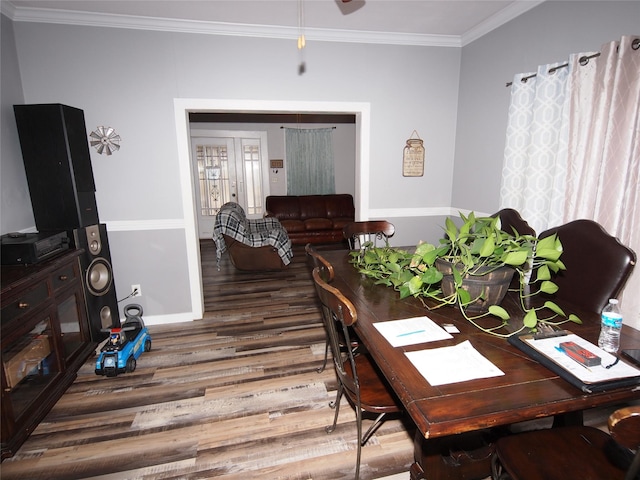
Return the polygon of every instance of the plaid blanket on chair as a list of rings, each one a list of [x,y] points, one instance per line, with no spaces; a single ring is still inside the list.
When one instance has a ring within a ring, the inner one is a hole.
[[[247,219],[244,211],[240,205],[234,202],[228,202],[222,206],[216,216],[213,233],[213,239],[216,244],[218,262],[227,248],[222,234],[225,234],[246,245],[253,247],[258,247],[270,245],[276,248],[284,265],[288,265],[293,257],[291,242],[286,231],[277,219],[270,217],[259,219]]]

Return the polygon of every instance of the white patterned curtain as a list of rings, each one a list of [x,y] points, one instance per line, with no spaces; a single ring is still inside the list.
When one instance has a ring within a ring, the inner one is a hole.
[[[619,42],[611,42],[601,46],[600,55],[591,59],[584,65],[579,64],[580,58],[574,59],[575,63],[571,76],[571,116],[568,150],[568,170],[563,222],[578,218],[588,218],[596,221],[617,238],[640,255],[640,37],[623,36]],[[640,329],[640,267],[636,267],[624,290],[621,300],[624,321]]]
[[[605,229],[638,254],[640,250],[640,40],[637,36],[623,36],[620,41],[604,44],[600,52],[571,55],[565,67],[548,74],[554,65],[541,66],[535,76],[523,84],[522,79],[531,75],[521,74],[515,76],[512,86],[501,191],[501,208],[510,207],[518,209],[526,220],[539,232],[578,218],[588,218],[600,223]],[[636,268],[626,286],[621,302],[625,322],[640,329],[640,268]]]
[[[568,115],[566,88],[569,71],[558,64],[540,65],[536,74],[529,73],[519,74],[513,78],[511,93],[501,188],[501,208],[515,208],[538,233],[553,225],[561,224],[564,183],[567,165]]]
[[[334,163],[331,128],[309,129],[285,128],[285,141],[287,176],[287,195],[328,194],[335,194]]]

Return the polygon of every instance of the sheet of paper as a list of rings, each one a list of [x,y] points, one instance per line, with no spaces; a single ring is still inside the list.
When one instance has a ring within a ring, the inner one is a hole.
[[[616,356],[606,352],[590,342],[575,334],[570,334],[565,336],[534,340],[535,339],[524,339],[528,344],[548,357],[585,383],[592,383],[621,378],[640,376],[640,370],[633,366],[628,364],[621,360],[608,369],[604,367],[613,364],[616,360]],[[583,366],[556,348],[563,342],[570,342],[572,341],[601,358],[601,365],[589,367]]]
[[[392,346],[396,347],[420,343],[430,342],[453,338],[450,334],[426,316],[390,321],[373,323],[374,325],[383,336],[389,341]]]
[[[472,346],[470,341],[466,340],[458,345],[404,353],[418,370],[432,386],[436,386],[482,378],[487,378],[504,375],[504,373]]]

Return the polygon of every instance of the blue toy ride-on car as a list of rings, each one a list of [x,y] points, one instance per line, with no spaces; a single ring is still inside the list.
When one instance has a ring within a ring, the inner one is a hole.
[[[106,344],[102,348],[95,365],[95,374],[104,375],[111,377],[117,376],[119,373],[132,372],[136,369],[137,360],[143,352],[151,351],[151,337],[142,319],[142,306],[135,304],[131,304],[124,308],[126,319],[120,328],[113,328],[109,330],[110,334]],[[129,314],[133,310],[140,313]]]

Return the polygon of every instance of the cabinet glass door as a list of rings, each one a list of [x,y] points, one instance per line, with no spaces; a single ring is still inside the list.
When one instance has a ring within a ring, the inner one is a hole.
[[[59,364],[54,343],[54,334],[51,327],[51,317],[47,317],[34,327],[31,331],[14,342],[7,345],[2,351],[3,366],[6,380],[5,391],[9,394],[4,397],[10,399],[14,417],[18,418],[30,405],[44,391],[55,378],[59,372]]]
[[[84,305],[79,304],[78,293],[74,292],[69,297],[58,304],[58,316],[64,349],[65,359],[68,364],[79,350],[85,345],[88,340],[85,329],[81,323],[81,317],[79,314],[79,308],[84,308]]]

